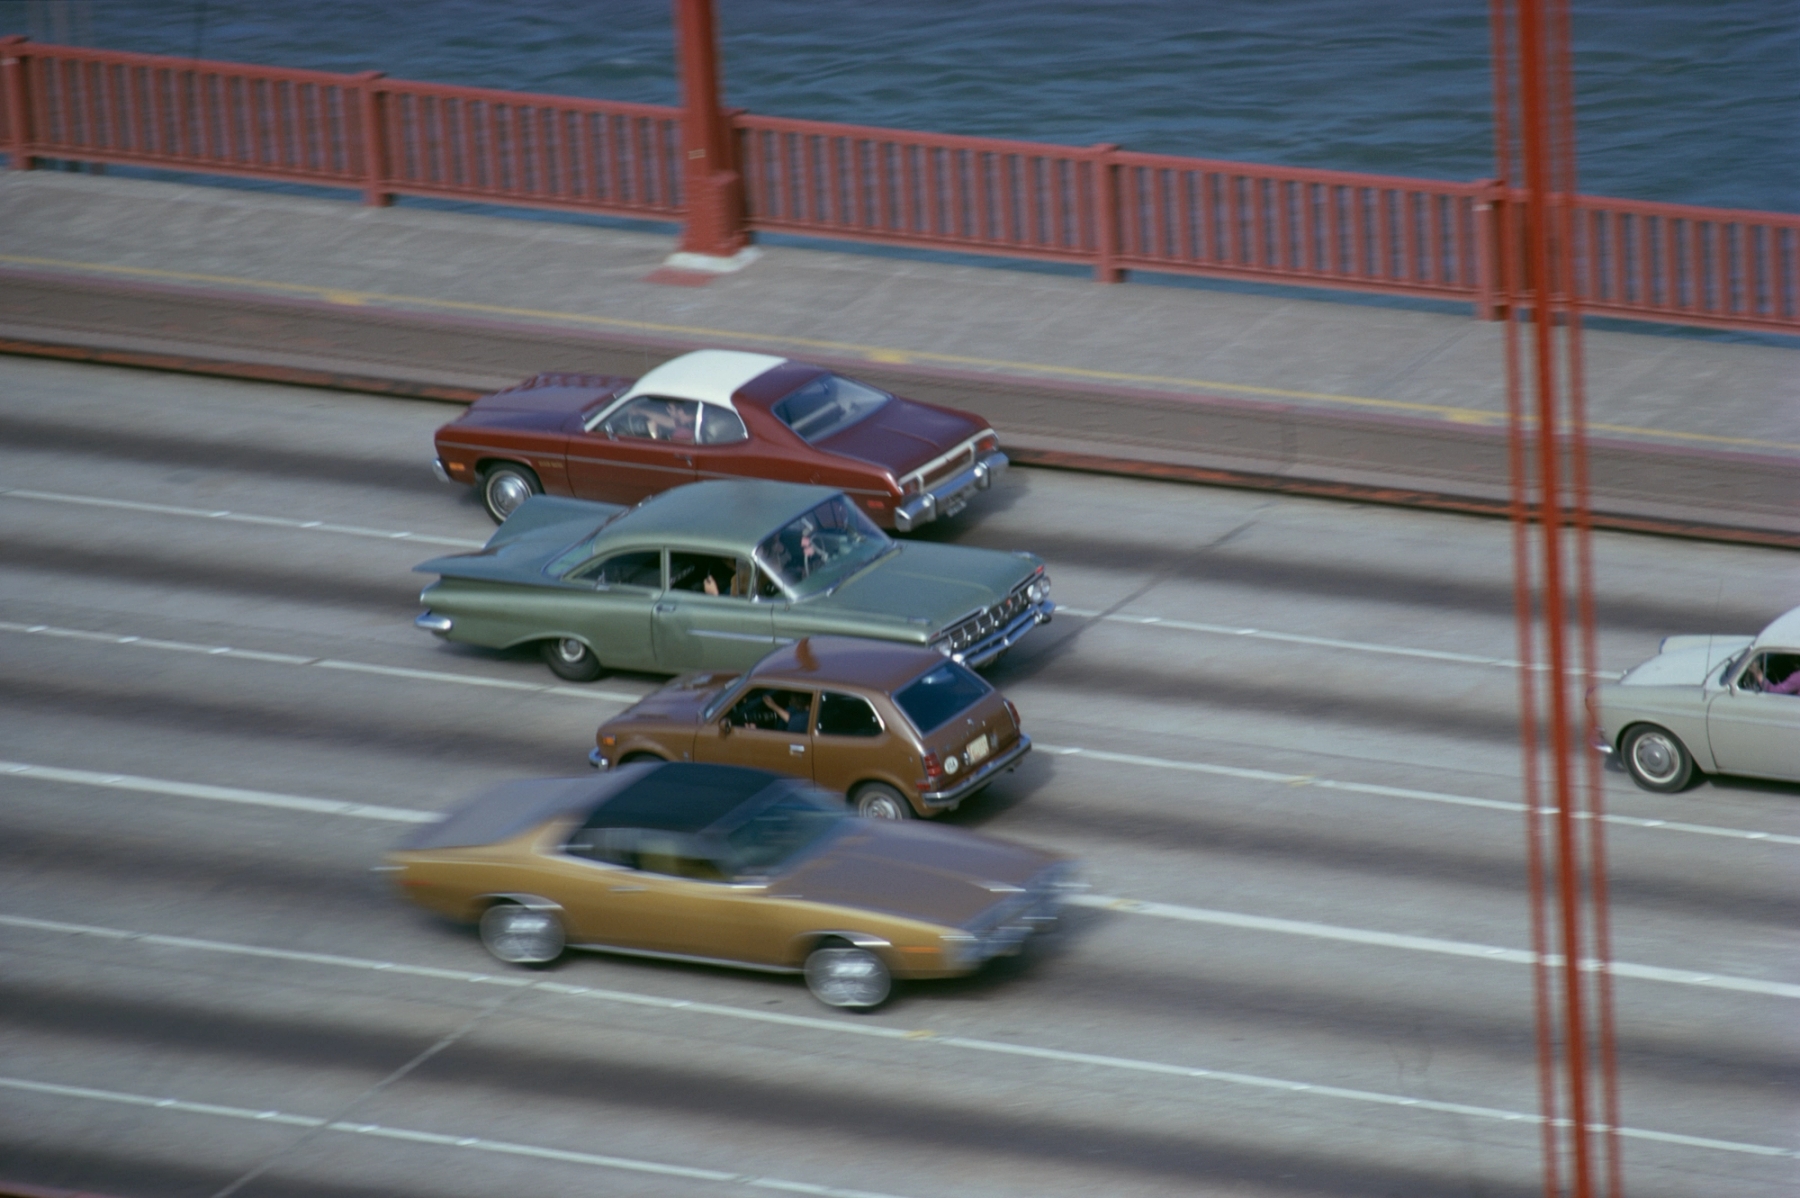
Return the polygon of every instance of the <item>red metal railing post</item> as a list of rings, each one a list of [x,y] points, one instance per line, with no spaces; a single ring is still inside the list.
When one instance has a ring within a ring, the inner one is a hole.
[[[35,164],[31,152],[33,140],[26,74],[28,57],[25,48],[28,39],[22,35],[10,35],[0,40],[0,70],[8,113],[9,141],[7,147],[10,168],[17,170],[31,170]]]
[[[383,89],[376,82],[385,76],[381,71],[366,71],[355,76],[360,113],[364,157],[363,168],[364,178],[363,201],[365,205],[382,207],[391,205],[394,196],[383,188],[389,171]]]
[[[1093,225],[1095,238],[1095,280],[1102,283],[1117,283],[1123,280],[1123,272],[1116,264],[1119,240],[1116,169],[1112,156],[1119,148],[1116,144],[1101,143],[1091,147]]]
[[[1474,205],[1476,266],[1475,317],[1480,320],[1492,321],[1506,319],[1505,289],[1501,276],[1501,263],[1506,252],[1503,232],[1508,216],[1505,209],[1505,186],[1498,181],[1490,179],[1476,183],[1480,190]]]
[[[748,241],[744,226],[741,178],[733,168],[732,122],[721,106],[715,14],[712,0],[674,0],[677,35],[677,54],[682,86],[682,176],[686,214],[681,247],[684,252],[726,258],[744,248]]]

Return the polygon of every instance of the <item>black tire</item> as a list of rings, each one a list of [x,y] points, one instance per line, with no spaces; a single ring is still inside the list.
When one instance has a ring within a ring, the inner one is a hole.
[[[895,788],[884,783],[870,782],[856,788],[852,800],[857,815],[864,818],[896,820],[915,819],[916,813],[908,800]]]
[[[1626,770],[1639,787],[1656,793],[1676,793],[1688,788],[1695,774],[1693,758],[1677,736],[1662,727],[1651,724],[1640,724],[1629,729],[1621,741],[1621,754]]]
[[[479,487],[482,503],[495,523],[502,523],[531,496],[544,493],[541,482],[530,468],[512,462],[500,462],[487,467],[483,473]]]
[[[576,682],[588,682],[597,679],[603,671],[602,664],[591,648],[576,638],[553,638],[540,642],[540,653],[552,672],[564,680]]]
[[[556,911],[529,907],[510,901],[502,901],[491,906],[481,917],[479,928],[483,945],[496,959],[508,964],[539,967],[551,964],[561,956],[566,946],[565,932]]]
[[[619,765],[627,765],[639,763],[659,763],[667,760],[656,753],[642,751],[626,754],[620,761]]]
[[[807,956],[804,973],[809,991],[823,1004],[841,1009],[872,1010],[887,1000],[892,990],[891,974],[885,962],[872,950],[855,946],[838,939],[823,942]]]

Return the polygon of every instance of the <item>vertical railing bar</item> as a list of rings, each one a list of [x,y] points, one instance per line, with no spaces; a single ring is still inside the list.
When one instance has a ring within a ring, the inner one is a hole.
[[[1736,307],[1731,278],[1733,232],[1738,226],[1736,222],[1715,219],[1708,223],[1713,231],[1711,241],[1714,285],[1711,310],[1714,315],[1729,315]]]

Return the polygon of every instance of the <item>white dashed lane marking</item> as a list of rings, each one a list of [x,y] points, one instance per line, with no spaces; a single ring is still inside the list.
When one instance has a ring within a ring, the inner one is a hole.
[[[1444,955],[1518,965],[1532,965],[1536,956],[1529,950],[1141,900],[1107,895],[1076,895],[1070,901],[1074,905],[1139,916],[1374,947]],[[0,775],[24,776],[50,782],[268,807],[274,809],[388,822],[422,823],[439,818],[435,813],[273,793],[0,761]],[[1612,976],[1783,998],[1800,998],[1800,985],[1711,973],[1614,961],[1609,967]],[[1563,965],[1561,956],[1546,958],[1554,968]],[[1591,971],[1599,966],[1589,959],[1582,966]]]
[[[44,1096],[318,1130],[430,1146],[500,1154],[612,1170],[834,1198],[896,1198],[890,1194],[588,1152],[533,1145],[469,1135],[452,1135],[343,1120],[333,1120],[270,1109],[254,1109],[86,1087],[71,1086],[13,1077],[0,1077],[0,1088]]]
[[[539,980],[522,972],[492,974],[149,933],[0,914],[0,925],[45,934],[95,938],[132,944],[240,956],[477,985],[525,989],[578,1000],[678,1012],[697,1017],[761,1023],[835,1035],[899,1042],[937,1049],[1006,1056],[1135,1074],[1174,1077],[1320,1099],[1413,1110],[1531,1126],[1541,1125],[1542,1117],[1530,1112],[1459,1103],[1179,1064],[934,1033],[929,1029],[904,1029],[855,1018],[834,1020]],[[1800,1156],[1794,1149],[1621,1126],[1620,1136],[1682,1147],[1786,1158]],[[144,1105],[163,1105],[174,1100],[146,1100]],[[22,1082],[19,1088],[39,1088],[43,1083]]]

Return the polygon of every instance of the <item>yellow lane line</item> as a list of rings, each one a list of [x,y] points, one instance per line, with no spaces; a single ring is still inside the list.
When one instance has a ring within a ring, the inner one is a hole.
[[[867,345],[859,343],[694,326],[474,302],[357,291],[340,288],[181,271],[0,253],[0,262],[127,276],[241,287],[312,297],[344,306],[381,305],[399,308],[421,308],[572,323],[582,325],[762,344],[774,342],[813,349],[854,354],[885,365],[924,362],[1110,382],[1156,385],[1196,391],[1223,391],[1269,397],[1295,399],[1434,416],[1457,424],[1496,425],[1504,423],[1504,413],[1444,405],[1266,387],[1203,379],[1133,373]],[[1800,452],[1800,445],[1758,439],[1618,425],[1589,423],[1590,431],[1627,436]]]

